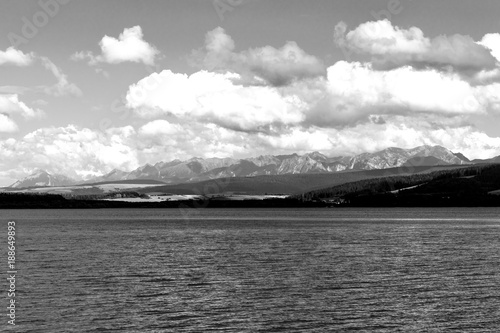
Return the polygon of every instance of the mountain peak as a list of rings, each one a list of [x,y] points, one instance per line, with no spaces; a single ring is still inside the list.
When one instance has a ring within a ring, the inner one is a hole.
[[[34,173],[22,179],[17,181],[8,187],[15,188],[21,188],[43,186],[60,186],[71,185],[75,183],[75,180],[63,175],[55,174],[51,174],[44,170],[36,169]]]
[[[327,160],[328,158],[324,155],[317,151],[316,151],[309,153],[305,155],[315,160]]]
[[[453,153],[455,156],[462,160],[466,162],[471,162],[468,158],[463,155],[463,154],[459,152],[457,153]]]
[[[206,158],[194,157],[188,160],[181,161],[177,159],[170,162],[158,162],[154,164],[147,163],[131,171],[125,171],[114,169],[105,175],[84,181],[88,183],[140,179],[148,179],[180,184],[184,182],[219,178],[224,177],[245,177],[249,176],[335,172],[347,170],[366,170],[392,168],[407,165],[457,165],[473,163],[460,153],[454,153],[442,146],[423,145],[409,149],[391,147],[372,153],[364,153],[353,156],[338,157],[330,158],[317,151],[312,152],[301,155],[294,153],[286,155],[263,155],[256,157],[239,159],[229,158]],[[12,184],[11,187],[55,186],[64,185],[70,185],[76,182],[62,175],[51,174],[44,170],[36,170],[33,174]]]

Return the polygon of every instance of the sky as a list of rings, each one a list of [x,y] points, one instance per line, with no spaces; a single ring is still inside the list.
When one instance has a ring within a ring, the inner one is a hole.
[[[458,0],[152,0],[145,1],[117,0],[98,1],[89,0],[1,0],[0,5],[0,186],[5,186],[39,169],[83,179],[107,173],[113,169],[132,170],[144,164],[196,157],[245,157],[318,151],[328,156],[351,155],[393,147],[410,148],[426,144],[443,146],[472,158],[489,158],[500,154],[500,5],[497,0],[470,1]]]

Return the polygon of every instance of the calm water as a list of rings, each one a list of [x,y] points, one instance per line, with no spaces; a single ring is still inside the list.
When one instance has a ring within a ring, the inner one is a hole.
[[[18,263],[17,332],[346,332],[500,332],[500,209],[384,209],[210,210],[181,211],[177,210],[0,210],[3,240],[6,244],[6,221],[13,218],[17,223],[17,257]],[[1,245],[2,258],[6,258],[5,247]],[[3,278],[2,289],[8,289]],[[2,321],[8,320],[3,310]]]

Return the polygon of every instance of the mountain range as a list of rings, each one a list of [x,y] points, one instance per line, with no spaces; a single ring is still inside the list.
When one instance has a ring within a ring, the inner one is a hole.
[[[17,181],[8,187],[13,188],[21,188],[43,186],[64,186],[76,184],[76,180],[60,174],[50,174],[44,170],[37,170],[32,174],[22,179]]]
[[[53,174],[43,170],[38,170],[31,175],[12,184],[9,188],[21,188],[43,186],[61,186],[142,179],[155,180],[168,184],[177,184],[231,177],[251,177],[267,175],[303,174],[318,173],[332,173],[350,170],[371,170],[404,167],[474,164],[479,163],[500,163],[500,156],[486,160],[470,160],[460,153],[455,153],[441,146],[431,146],[425,145],[410,149],[405,149],[392,147],[373,153],[365,153],[353,156],[328,157],[318,152],[314,152],[302,155],[295,154],[287,155],[264,155],[256,157],[243,159],[225,158],[192,158],[186,161],[176,160],[151,164],[146,164],[130,172],[115,169],[104,175],[86,180],[78,180],[59,174]]]

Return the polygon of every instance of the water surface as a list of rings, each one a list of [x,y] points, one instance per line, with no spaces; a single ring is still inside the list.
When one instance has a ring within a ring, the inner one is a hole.
[[[0,210],[3,226],[10,218],[17,222],[18,297],[17,322],[19,332],[343,332],[500,332],[500,208],[461,209],[320,209],[206,209],[202,210],[151,209],[67,210]]]

